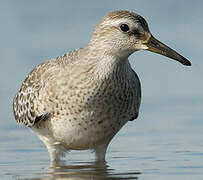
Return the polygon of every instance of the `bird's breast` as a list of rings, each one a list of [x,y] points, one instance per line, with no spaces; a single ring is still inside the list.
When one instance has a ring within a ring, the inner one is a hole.
[[[135,91],[123,81],[118,84],[114,82],[90,82],[78,87],[72,87],[67,91],[63,91],[63,95],[58,95],[56,103],[57,104],[54,110],[53,115],[51,120],[55,136],[59,138],[59,140],[67,143],[70,148],[75,149],[85,149],[88,145],[88,148],[93,147],[98,143],[102,143],[108,139],[111,140],[113,137],[120,129],[131,117],[136,112],[134,107],[136,100],[137,102]],[[58,97],[63,97],[62,99]]]

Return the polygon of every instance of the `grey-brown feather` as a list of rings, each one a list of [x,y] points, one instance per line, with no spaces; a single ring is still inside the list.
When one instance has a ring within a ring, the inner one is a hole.
[[[52,67],[57,65],[57,64],[56,60],[50,60],[39,65],[30,72],[30,73],[24,81],[20,89],[16,95],[13,101],[13,110],[16,121],[29,127],[33,126],[38,119],[36,118],[42,117],[40,118],[45,117],[47,113],[51,113],[49,112],[38,112],[34,102],[39,99],[40,91],[45,85],[45,81],[43,81],[43,75],[47,73],[47,70]]]
[[[62,66],[67,66],[79,58],[77,58],[78,51],[82,51],[82,49],[77,49],[79,50],[74,50],[62,56],[57,57],[56,59],[52,59],[43,63],[40,64],[33,69],[29,74],[22,84],[22,85],[15,97],[13,101],[13,112],[17,123],[23,124],[29,127],[31,127],[36,123],[43,119],[43,120],[51,116],[51,109],[50,104],[46,103],[41,103],[44,107],[40,109],[44,109],[40,111],[35,102],[40,102],[40,94],[41,96],[43,90],[46,89],[47,83],[49,83],[49,79],[53,79],[58,77],[57,76]],[[74,57],[76,58],[71,58]]]
[[[41,85],[36,82],[37,83],[31,83],[29,77],[30,77],[29,75],[23,83],[22,86],[19,91],[16,95],[13,102],[13,110],[15,117],[16,121],[30,127],[31,126],[35,123],[35,120],[37,116],[39,116],[40,115],[36,114],[33,101],[36,99],[41,88]]]

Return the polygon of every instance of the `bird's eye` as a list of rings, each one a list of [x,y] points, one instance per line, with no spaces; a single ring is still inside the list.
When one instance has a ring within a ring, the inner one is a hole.
[[[129,31],[129,26],[126,24],[122,24],[121,23],[120,28],[123,32],[125,32]]]

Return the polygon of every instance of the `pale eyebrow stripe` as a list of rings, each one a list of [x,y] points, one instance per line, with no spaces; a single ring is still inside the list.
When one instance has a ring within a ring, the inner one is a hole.
[[[131,24],[131,21],[129,19],[125,18],[120,18],[122,19],[115,19],[117,20],[113,19],[115,20],[111,19],[103,22],[100,24],[104,26],[106,25],[107,26],[112,25],[110,26],[115,26],[120,24],[123,23]]]

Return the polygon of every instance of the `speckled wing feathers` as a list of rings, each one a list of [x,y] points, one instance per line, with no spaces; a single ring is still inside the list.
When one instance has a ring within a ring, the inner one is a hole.
[[[39,101],[40,95],[40,91],[42,91],[45,85],[45,81],[43,81],[43,77],[46,79],[45,77],[50,75],[49,70],[50,69],[54,66],[56,66],[56,62],[52,60],[53,61],[48,61],[37,66],[27,77],[23,83],[19,91],[16,95],[13,102],[13,110],[15,118],[18,123],[21,123],[29,127],[33,126],[35,123],[41,119],[45,119],[50,112],[44,111],[39,111],[35,104],[36,104],[36,101]],[[49,109],[49,107],[44,107],[44,109]]]
[[[34,106],[34,102],[32,102],[36,99],[41,88],[41,86],[34,83],[32,85],[29,79],[30,78],[30,74],[23,83],[22,86],[19,91],[16,95],[13,102],[13,109],[16,121],[19,123],[22,123],[26,125],[27,126],[31,126],[35,123],[35,119],[38,115],[35,112]]]
[[[63,55],[40,64],[32,70],[23,83],[20,89],[16,95],[13,102],[13,110],[16,121],[25,125],[29,127],[33,126],[36,123],[43,119],[44,120],[50,116],[52,112],[53,108],[56,104],[49,98],[48,99],[49,102],[44,102],[43,95],[48,97],[46,90],[48,86],[52,86],[57,80],[57,75],[63,67],[69,67],[70,64],[79,59],[77,53],[83,51],[83,49],[77,49]],[[50,93],[55,93],[54,91]]]

